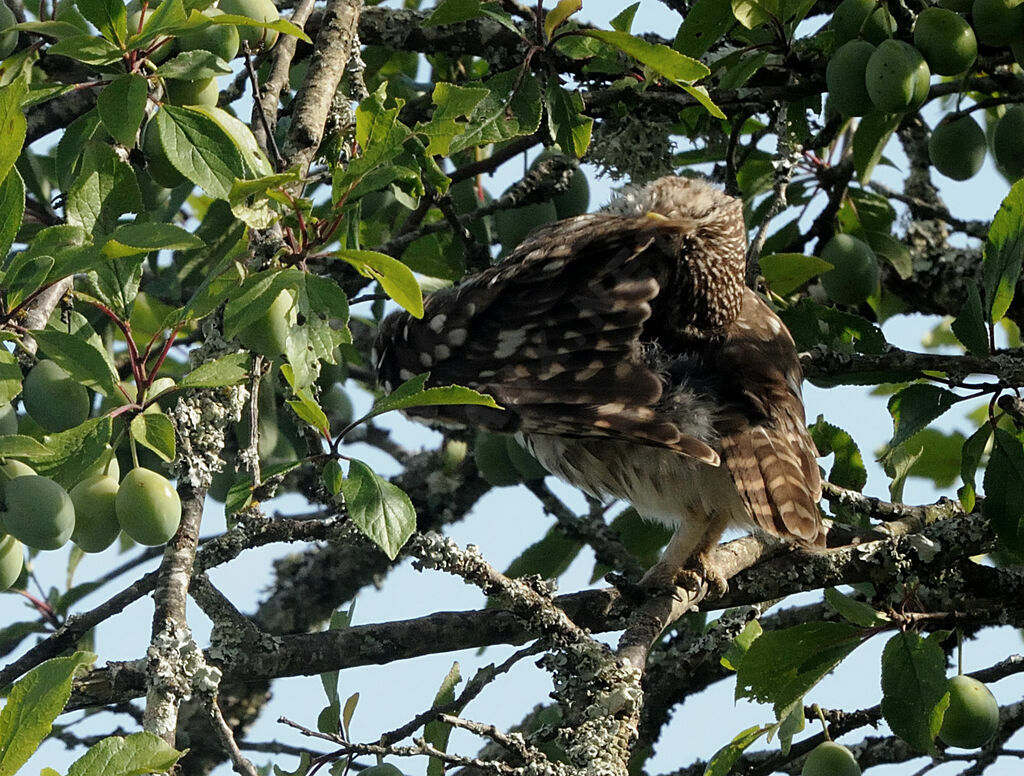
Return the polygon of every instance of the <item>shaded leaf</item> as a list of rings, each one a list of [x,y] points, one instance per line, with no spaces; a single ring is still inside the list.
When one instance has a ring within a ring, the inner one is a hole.
[[[995,322],[1005,315],[1013,299],[1017,282],[1021,273],[1022,258],[1024,258],[1024,179],[1015,183],[1002,202],[992,222],[984,249],[983,284],[990,321]]]
[[[931,753],[936,751],[934,740],[941,723],[941,714],[936,714],[936,708],[946,693],[945,656],[941,647],[933,639],[925,639],[916,633],[904,632],[896,634],[887,642],[882,655],[882,694],[881,709],[883,717],[895,733],[916,749]]]
[[[1003,429],[996,428],[994,434],[994,445],[984,475],[985,500],[982,504],[982,514],[992,525],[1002,544],[1008,549],[1016,553],[1024,553],[1024,513],[1020,507],[1024,502],[1024,448],[1018,438]]]
[[[363,462],[353,459],[342,488],[349,517],[361,532],[378,546],[393,561],[416,528],[415,510],[409,498],[401,489],[378,476]]]

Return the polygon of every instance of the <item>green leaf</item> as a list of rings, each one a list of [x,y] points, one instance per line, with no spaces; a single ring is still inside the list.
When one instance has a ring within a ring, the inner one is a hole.
[[[967,278],[967,284],[968,294],[959,314],[951,325],[952,330],[959,340],[972,355],[981,357],[989,355],[989,337],[979,291],[977,284],[973,278]]]
[[[120,225],[112,232],[102,247],[103,255],[114,258],[128,257],[160,250],[186,250],[202,248],[204,244],[202,240],[178,226],[172,224],[140,222]]]
[[[281,373],[292,388],[296,398],[286,402],[299,418],[326,437],[330,434],[329,422],[324,412],[314,398],[305,390],[296,386],[294,370],[290,364],[282,364]]]
[[[693,58],[699,58],[718,40],[722,38],[736,22],[730,4],[717,0],[697,0],[691,6],[676,34],[673,44],[674,49]]]
[[[247,125],[225,110],[218,107],[197,105],[191,107],[196,113],[204,115],[217,125],[224,134],[229,138],[243,162],[247,174],[237,177],[258,177],[271,175],[275,170],[259,146],[251,130]]]
[[[762,256],[759,261],[762,274],[771,290],[781,296],[787,295],[795,291],[812,278],[832,268],[831,264],[817,257],[793,253],[783,253]]]
[[[810,350],[819,344],[844,353],[881,353],[886,347],[885,337],[879,328],[862,317],[821,305],[805,298],[779,313],[797,344],[798,350]],[[833,381],[817,378],[818,383],[837,384],[859,381],[851,375],[840,375]],[[876,384],[879,380],[876,371],[866,382]],[[911,379],[918,374],[913,371],[909,376],[902,379]],[[898,377],[887,381],[899,381]]]
[[[928,384],[914,384],[900,391],[889,399],[888,408],[894,422],[894,435],[888,444],[890,448],[895,448],[913,436],[943,414],[959,400],[958,396],[952,392],[940,387]]]
[[[567,537],[564,532],[556,527],[551,527],[542,539],[530,545],[511,562],[504,572],[507,577],[516,578],[534,574],[544,579],[557,579],[567,570],[582,548],[581,542]]]
[[[6,257],[20,228],[25,208],[25,187],[22,177],[16,168],[12,167],[0,183],[0,258]]]
[[[961,452],[961,468],[960,472],[964,487],[959,495],[964,509],[968,511],[973,511],[975,504],[975,481],[977,469],[988,445],[989,440],[992,434],[992,426],[988,423],[983,423],[964,443]]]
[[[945,655],[938,643],[910,631],[894,635],[887,643],[882,653],[882,694],[881,709],[883,717],[895,733],[917,750],[936,753],[934,741],[941,723],[941,714],[936,714],[936,709],[946,692]]]
[[[313,41],[302,29],[287,19],[280,18],[269,21],[259,20],[246,16],[231,14],[223,14],[213,18],[212,25],[232,25],[244,27],[252,27],[276,31],[281,34],[292,36],[312,46]]]
[[[625,7],[618,15],[611,19],[609,23],[612,28],[617,31],[629,33],[631,29],[637,11],[641,2],[637,2]]]
[[[1014,553],[1024,553],[1024,514],[1020,508],[1024,501],[1024,449],[1019,438],[1002,429],[996,428],[994,434],[994,445],[984,475],[985,499],[982,504],[982,514],[991,524],[1002,544]]]
[[[443,680],[435,696],[433,704],[434,708],[449,706],[455,699],[455,689],[462,680],[459,663],[455,661]],[[440,752],[447,752],[447,746],[452,728],[451,724],[436,719],[427,723],[424,727],[423,739]],[[446,771],[444,762],[433,757],[428,760],[427,776],[445,776]],[[448,713],[459,714],[461,707]]]
[[[33,437],[16,435],[0,436],[0,457],[25,458],[32,459],[49,455],[49,449]]]
[[[81,757],[70,766],[67,776],[141,776],[152,773],[162,773],[170,770],[184,753],[173,748],[157,735],[143,731],[123,737],[111,736],[103,739],[94,745]]]
[[[53,722],[63,709],[70,696],[72,679],[77,668],[94,663],[96,655],[86,652],[77,652],[73,655],[50,659],[34,668],[14,684],[0,713],[0,776],[13,776],[36,750],[44,738],[49,734]]]
[[[371,410],[362,420],[363,421],[390,411],[415,407],[427,406],[471,404],[501,409],[494,401],[492,397],[461,386],[455,386],[424,388],[430,373],[423,373],[404,382],[389,394],[376,401]]]
[[[366,464],[356,459],[352,459],[348,475],[342,486],[348,513],[354,525],[386,554],[390,560],[394,560],[417,526],[415,510],[408,496],[398,487],[376,475]]]
[[[546,13],[544,21],[544,32],[547,39],[551,38],[555,30],[565,22],[569,18],[576,13],[582,8],[582,0],[558,0],[556,6]]]
[[[894,502],[899,502],[903,500],[903,490],[906,479],[921,456],[921,450],[910,447],[907,443],[893,447],[888,448],[880,460],[884,471],[892,479],[889,485],[890,499]]]
[[[861,119],[853,136],[853,152],[854,164],[858,179],[863,184],[867,183],[877,165],[881,160],[884,149],[902,119],[902,115],[876,113],[869,114]]]
[[[779,0],[731,0],[731,6],[734,17],[746,28],[750,30],[762,25],[773,19],[781,20],[780,13]]]
[[[581,30],[580,34],[595,38],[616,48],[649,68],[679,87],[688,86],[710,74],[710,70],[703,63],[666,46],[652,43],[624,32],[599,30]]]
[[[245,177],[242,157],[235,144],[223,129],[204,113],[193,107],[183,107],[164,105],[151,120],[161,125],[159,138],[170,163],[182,175],[202,188],[211,196],[217,199],[227,199],[234,179]]]
[[[742,632],[735,637],[720,660],[721,665],[730,671],[736,671],[750,647],[763,633],[762,626],[756,618],[747,623]]]
[[[985,299],[992,323],[1000,320],[1006,313],[1013,299],[1017,282],[1021,274],[1022,258],[1024,254],[1024,180],[1016,182],[1004,199],[992,222],[984,249],[983,280]]]
[[[841,623],[810,622],[782,630],[766,632],[753,643],[737,669],[736,699],[745,697],[764,703],[773,703],[778,720],[793,702],[801,698],[861,643],[864,635],[862,629]]]
[[[892,621],[889,616],[876,610],[869,605],[845,595],[836,589],[831,587],[825,589],[824,596],[827,602],[845,619],[853,624],[866,628],[873,628],[884,627]]]
[[[211,388],[242,384],[247,380],[251,366],[250,354],[243,352],[227,354],[215,360],[201,364],[178,381],[178,388]]]
[[[97,96],[97,111],[105,128],[115,140],[129,149],[135,145],[136,136],[144,116],[148,89],[147,80],[138,74],[129,74],[110,82]]]
[[[480,0],[445,0],[439,4],[421,26],[426,27],[453,24],[481,17],[482,13]]]
[[[163,460],[169,462],[175,458],[175,439],[174,426],[168,417],[159,411],[145,411],[135,416],[132,420],[130,426],[130,432],[133,439],[154,452]]]
[[[93,284],[93,293],[105,304],[123,318],[127,317],[132,304],[138,292],[142,276],[142,265],[145,259],[144,254],[116,259],[107,260],[90,273],[90,279]]]
[[[91,140],[86,142],[79,171],[67,194],[66,210],[68,223],[85,229],[91,232],[109,232],[122,214],[139,212],[142,206],[142,197],[134,170],[107,144]]]
[[[549,82],[546,96],[549,131],[563,149],[579,158],[585,154],[590,143],[594,120],[583,114],[584,106],[582,98],[578,92],[567,91],[553,79]]]
[[[83,16],[96,27],[108,41],[119,44],[127,38],[127,28],[126,23],[127,13],[125,3],[120,0],[76,0],[76,6]]]
[[[22,390],[22,374],[15,355],[4,348],[0,348],[0,404],[10,403]]]
[[[775,726],[753,726],[742,731],[734,737],[732,741],[713,755],[709,761],[703,776],[727,776],[731,771],[733,766],[747,748],[776,727]]]
[[[37,457],[26,457],[38,474],[52,478],[65,488],[69,489],[80,480],[86,472],[105,452],[111,437],[112,422],[109,416],[91,419],[72,429],[57,433],[49,434],[44,438],[48,454]]]
[[[155,74],[165,78],[188,80],[197,80],[205,78],[212,78],[232,72],[230,65],[209,51],[193,50],[184,52],[163,63],[156,69]]]
[[[82,34],[65,38],[53,44],[48,50],[48,54],[65,56],[90,65],[99,66],[107,66],[119,61],[122,55],[121,49],[116,45],[101,38],[86,34]]]
[[[363,276],[375,279],[392,299],[416,318],[423,318],[423,302],[422,291],[417,280],[410,269],[399,261],[385,254],[372,251],[356,250],[341,250],[334,255],[356,268]]]
[[[448,155],[452,139],[464,133],[471,124],[469,118],[477,106],[489,93],[487,89],[476,87],[466,87],[444,82],[440,82],[435,85],[432,97],[435,109],[428,124],[421,123],[417,125],[416,130],[428,136],[427,153],[434,155]]]
[[[920,453],[910,471],[910,476],[914,476],[929,479],[933,482],[936,488],[945,489],[953,485],[958,478],[961,468],[961,454],[965,440],[964,435],[957,431],[946,433],[934,428],[926,428],[906,442],[908,448],[920,448]]]
[[[810,426],[809,430],[821,456],[834,454],[833,465],[828,478],[830,482],[845,488],[861,491],[867,482],[867,473],[859,447],[848,432],[824,420],[820,415],[816,422]]]
[[[534,132],[539,128],[542,115],[542,99],[538,79],[531,72],[524,75],[518,68],[496,74],[481,85],[489,91],[488,96],[479,102],[470,119],[469,125],[463,134],[453,139],[449,149],[452,154],[464,149],[497,143]]]
[[[21,153],[27,131],[27,122],[21,104],[21,99],[24,92],[24,84],[20,81],[16,81],[6,86],[0,87],[0,178],[5,178],[13,167],[15,162]]]
[[[47,329],[34,332],[33,335],[47,356],[56,362],[78,382],[107,396],[118,396],[118,375],[100,339],[89,327],[86,331],[71,333],[54,329]]]

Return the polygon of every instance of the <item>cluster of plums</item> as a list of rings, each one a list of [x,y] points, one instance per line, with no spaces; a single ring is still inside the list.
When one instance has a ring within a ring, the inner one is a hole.
[[[54,550],[62,547],[70,540],[85,552],[99,552],[110,546],[122,531],[136,542],[150,547],[166,543],[177,531],[181,515],[180,499],[169,481],[159,473],[143,467],[132,468],[122,479],[115,453],[110,448],[69,492],[52,478],[39,475],[28,464],[9,458],[0,465],[0,588],[4,591],[16,582],[22,570],[25,546],[37,550]],[[28,419],[44,432],[59,432],[81,424],[88,417],[90,405],[88,391],[53,361],[42,360],[30,371],[23,382],[23,403]],[[8,405],[0,410],[0,435],[18,433],[17,418],[12,407]]]
[[[1008,46],[1018,60],[1024,55],[1024,5],[1008,0],[941,0],[938,7],[927,7],[917,15],[912,34],[912,43],[896,38],[896,22],[884,5],[871,0],[843,0],[836,9],[830,24],[837,47],[827,65],[826,80],[832,106],[845,116],[863,116],[871,113],[900,114],[920,107],[928,96],[931,74],[952,77],[965,75],[977,59],[979,42],[992,47]],[[953,113],[937,125],[929,144],[931,162],[944,176],[964,181],[977,173],[983,163],[990,144],[997,166],[1011,179],[1024,178],[1024,150],[1018,140],[1024,130],[1024,106],[1012,106],[996,120],[989,137],[970,113]]]

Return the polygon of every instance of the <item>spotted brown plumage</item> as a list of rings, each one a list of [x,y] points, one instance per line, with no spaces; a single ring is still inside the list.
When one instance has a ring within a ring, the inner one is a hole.
[[[669,176],[623,194],[601,212],[569,219],[537,229],[501,263],[427,299],[421,321],[400,311],[382,322],[376,345],[378,377],[388,390],[419,373],[430,372],[430,385],[461,384],[492,395],[504,410],[475,406],[426,407],[409,411],[426,420],[517,434],[550,472],[600,498],[617,497],[630,502],[642,516],[672,525],[676,532],[652,578],[673,583],[687,563],[699,563],[729,525],[756,528],[806,547],[824,547],[817,452],[805,428],[799,363],[792,339],[775,313],[744,282],[746,235],[740,203],[703,181]]]

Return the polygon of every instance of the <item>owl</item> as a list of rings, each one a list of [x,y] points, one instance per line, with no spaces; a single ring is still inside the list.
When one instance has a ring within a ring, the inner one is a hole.
[[[659,563],[649,571],[643,583],[658,587],[681,585],[693,574],[720,583],[707,557],[729,526],[764,532],[808,549],[824,547],[825,530],[818,505],[821,489],[816,448],[806,429],[801,392],[802,373],[793,340],[777,315],[745,283],[746,231],[740,202],[703,180],[670,176],[625,191],[601,211],[537,228],[502,262],[426,299],[422,320],[400,311],[383,320],[375,344],[376,374],[386,390],[427,371],[430,386],[460,384],[491,395],[503,409],[467,405],[417,408],[409,412],[423,420],[513,434],[554,475],[600,499],[623,499],[645,518],[666,523],[675,531]]]

